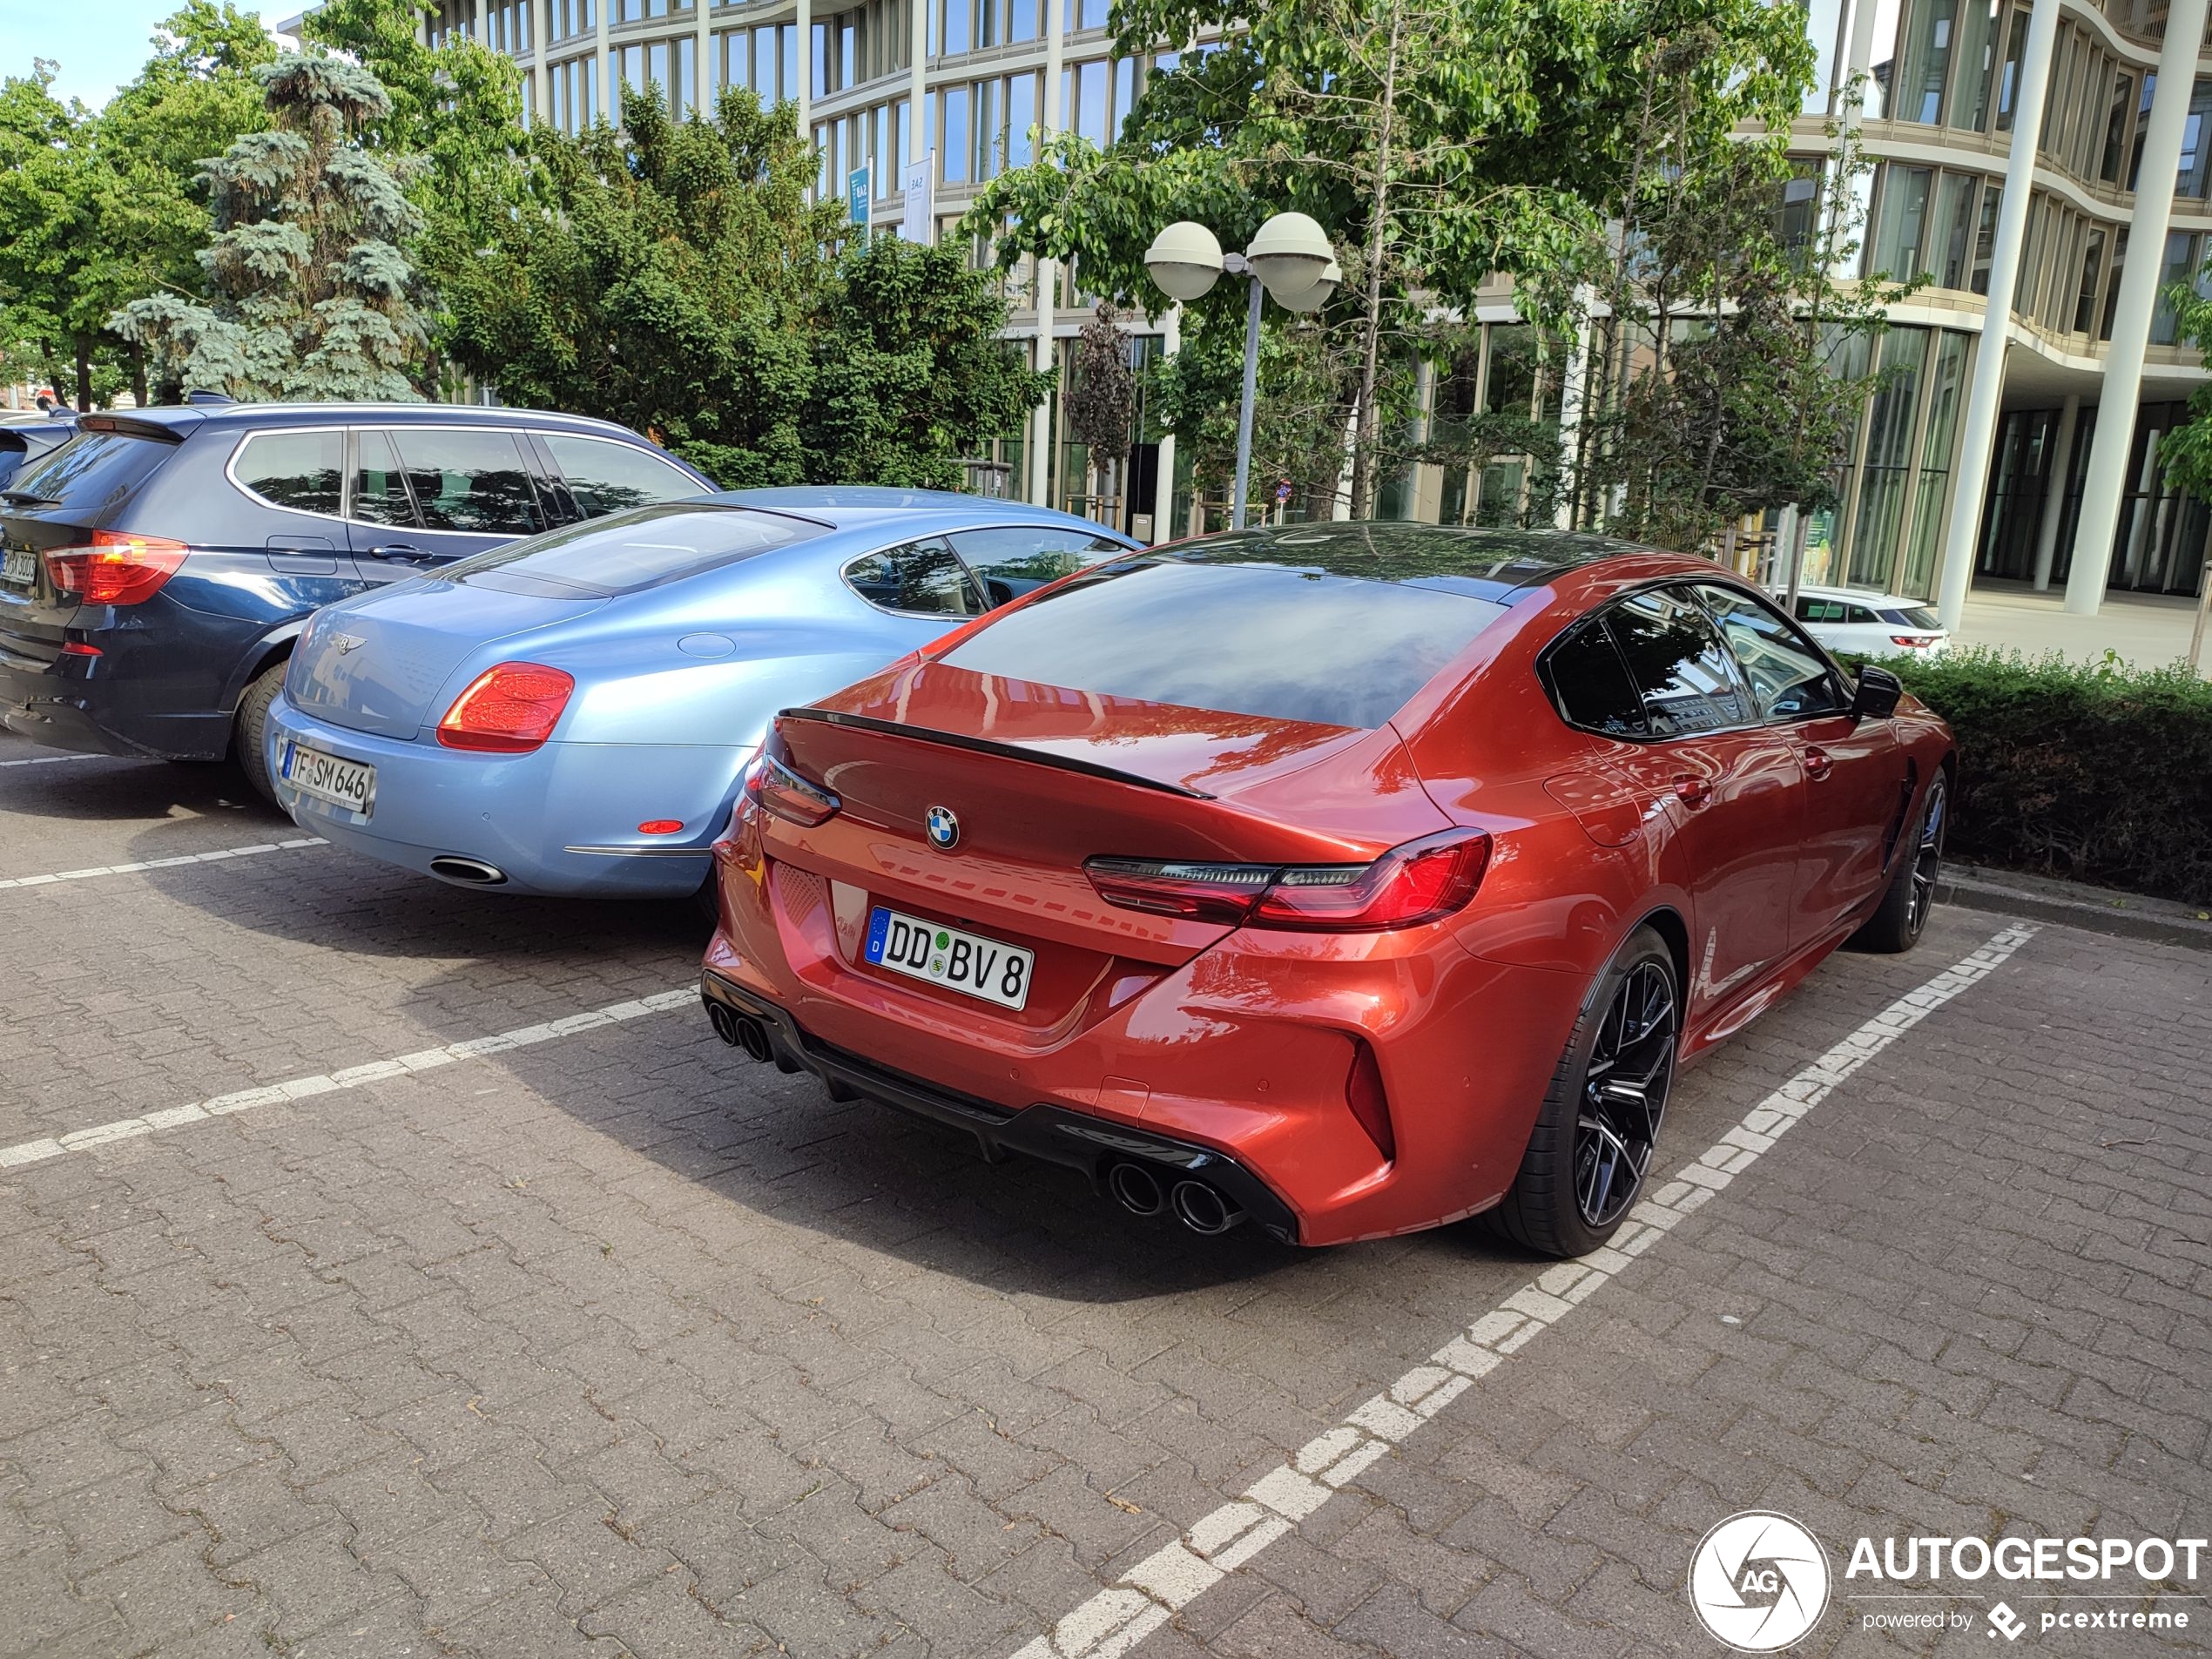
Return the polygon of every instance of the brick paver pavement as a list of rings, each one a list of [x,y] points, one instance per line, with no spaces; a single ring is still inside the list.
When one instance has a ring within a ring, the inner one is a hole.
[[[1541,1270],[1472,1227],[1312,1254],[1130,1220],[1055,1170],[980,1163],[956,1138],[738,1061],[680,1008],[0,1169],[0,1652],[47,1655],[1011,1655],[1284,1462]],[[1840,1542],[1865,1535],[2208,1532],[2212,1140],[2205,1125],[2212,956],[2048,928],[1844,1082],[1786,1137],[1564,1318],[1144,1639],[1139,1655],[1715,1654],[1682,1588],[1697,1538],[1734,1510],[1772,1507],[1808,1524],[1834,1552],[1835,1601],[1803,1650],[1994,1651],[1980,1619],[1941,1638],[1864,1632],[1867,1583],[1844,1580]],[[313,846],[1,889],[0,1149],[601,1009],[687,983],[700,939],[686,908],[550,904],[450,890]],[[92,760],[0,769],[0,881],[298,840],[221,772]],[[1993,918],[1942,913],[1912,957],[1843,957],[1682,1083],[1662,1158],[1691,1157],[1830,1045],[1988,939]],[[2202,1651],[2189,1635],[2028,1634],[2038,1652]]]

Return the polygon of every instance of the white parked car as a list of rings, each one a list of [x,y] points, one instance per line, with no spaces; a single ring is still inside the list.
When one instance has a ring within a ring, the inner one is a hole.
[[[1934,657],[1948,650],[1950,634],[1940,626],[1934,609],[1917,600],[1851,589],[1801,586],[1793,614],[1814,637],[1831,650],[1870,657],[1905,655]]]

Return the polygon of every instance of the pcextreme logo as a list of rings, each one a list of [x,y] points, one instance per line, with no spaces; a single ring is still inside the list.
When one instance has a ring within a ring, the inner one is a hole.
[[[1723,1520],[1706,1534],[1693,1555],[1688,1584],[1690,1603],[1709,1632],[1724,1645],[1746,1652],[1770,1652],[1798,1642],[1815,1626],[1828,1603],[1831,1575],[1825,1552],[1809,1530],[1791,1518],[1770,1512],[1746,1511]]]

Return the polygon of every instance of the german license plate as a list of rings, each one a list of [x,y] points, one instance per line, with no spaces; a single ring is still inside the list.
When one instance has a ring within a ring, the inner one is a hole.
[[[1034,952],[881,907],[872,910],[865,954],[866,961],[901,974],[1019,1011],[1025,1005],[1034,964]]]
[[[34,585],[37,578],[37,559],[35,552],[26,548],[8,548],[0,557],[0,581],[10,585],[27,587]]]
[[[285,779],[303,794],[353,811],[366,818],[373,813],[376,780],[374,766],[353,761],[293,742],[288,742],[281,769]]]

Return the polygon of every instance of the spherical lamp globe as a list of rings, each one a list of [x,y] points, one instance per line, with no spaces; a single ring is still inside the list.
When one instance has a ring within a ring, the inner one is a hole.
[[[1334,250],[1320,226],[1307,214],[1291,212],[1275,214],[1262,225],[1244,253],[1263,284],[1278,303],[1288,304],[1285,296],[1296,296],[1314,287],[1334,259]]]
[[[1293,293],[1274,292],[1272,296],[1281,307],[1294,313],[1311,313],[1319,310],[1332,296],[1342,282],[1342,271],[1339,263],[1332,259],[1324,268],[1320,275],[1310,287]]]
[[[1217,236],[1204,226],[1186,219],[1171,224],[1159,233],[1145,255],[1145,263],[1155,284],[1171,299],[1184,302],[1194,301],[1207,293],[1223,273],[1223,252]]]

